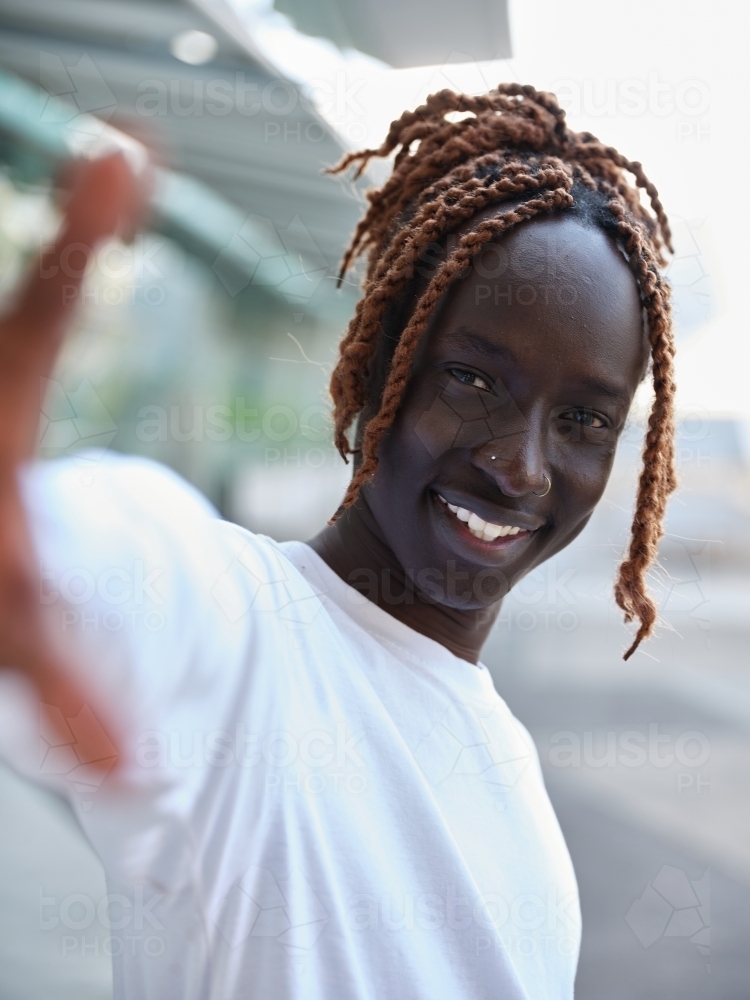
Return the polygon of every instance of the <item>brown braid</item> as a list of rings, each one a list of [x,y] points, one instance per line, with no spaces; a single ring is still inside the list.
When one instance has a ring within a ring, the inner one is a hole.
[[[427,284],[399,335],[374,414],[360,430],[361,456],[339,512],[355,503],[362,487],[378,470],[378,446],[395,419],[410,376],[416,349],[439,300],[487,243],[535,215],[569,209],[578,210],[592,195],[598,224],[618,240],[637,282],[646,318],[655,396],[647,430],[628,554],[619,569],[614,595],[628,622],[638,618],[639,627],[625,660],[652,631],[658,614],[646,587],[646,574],[656,555],[667,498],[676,486],[673,439],[674,355],[669,289],[661,275],[664,247],[672,251],[670,228],[656,189],[637,162],[632,162],[590,134],[571,132],[554,95],[516,84],[502,84],[486,95],[468,96],[445,90],[430,96],[422,106],[394,121],[381,147],[347,155],[331,172],[336,174],[355,164],[358,177],[371,159],[396,153],[392,175],[382,188],[368,193],[369,208],[358,225],[340,268],[339,281],[358,255],[369,254],[364,293],[340,347],[340,358],[331,378],[336,446],[345,459],[353,452],[346,434],[367,403],[369,370],[390,309],[405,298],[414,281],[414,267],[426,249],[455,231],[487,206],[498,204],[498,214],[477,224],[460,238]],[[649,197],[651,212],[640,202],[639,187]],[[464,113],[458,122],[445,117],[454,111]]]

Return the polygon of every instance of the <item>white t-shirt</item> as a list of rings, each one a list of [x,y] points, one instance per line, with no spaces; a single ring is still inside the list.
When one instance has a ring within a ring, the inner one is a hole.
[[[76,728],[96,721],[71,719],[66,744],[45,731],[39,752],[39,730],[28,717],[30,698],[17,686],[4,682],[0,726],[3,754],[21,773],[65,793],[105,867],[109,894],[98,915],[110,929],[116,1000],[308,1000],[470,1000],[571,1000],[580,936],[580,919],[574,875],[530,739],[493,688],[489,673],[406,626],[350,588],[304,543],[279,544],[221,520],[207,502],[171,472],[148,461],[109,456],[93,470],[70,460],[31,467],[24,484],[43,575],[42,597],[67,647],[126,722],[128,760],[118,780],[102,779],[77,752]]]

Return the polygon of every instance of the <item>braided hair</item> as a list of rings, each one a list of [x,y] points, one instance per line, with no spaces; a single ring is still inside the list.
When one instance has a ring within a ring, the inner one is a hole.
[[[625,660],[653,630],[658,612],[646,589],[645,574],[656,555],[667,498],[677,485],[674,469],[674,351],[669,288],[661,274],[664,248],[672,252],[670,228],[657,191],[640,166],[587,132],[570,131],[555,95],[517,84],[502,84],[483,96],[470,96],[444,90],[430,96],[423,105],[394,121],[381,147],[348,154],[329,172],[340,173],[355,163],[358,178],[372,158],[396,154],[391,176],[381,189],[368,192],[369,208],[357,226],[340,268],[339,284],[357,256],[368,254],[364,291],[346,333],[331,380],[336,446],[344,459],[356,452],[355,471],[337,515],[355,502],[362,487],[377,472],[379,444],[396,417],[409,378],[416,349],[439,300],[488,243],[530,218],[563,210],[586,216],[612,235],[622,249],[638,286],[647,328],[654,394],[646,435],[629,547],[615,583],[615,597],[627,620],[640,623]],[[415,266],[428,246],[446,237],[491,204],[500,208],[455,239],[390,344],[384,376],[373,407],[370,388],[377,350],[396,305],[403,303],[413,285]],[[356,450],[350,446],[346,431],[365,408],[371,415],[358,429]],[[651,211],[642,203],[640,188],[647,195]]]

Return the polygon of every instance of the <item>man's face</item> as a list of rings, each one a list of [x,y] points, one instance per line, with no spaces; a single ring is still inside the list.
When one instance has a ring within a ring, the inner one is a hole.
[[[613,241],[601,231],[564,214],[526,222],[481,253],[468,275],[454,282],[423,341],[398,417],[381,446],[378,472],[362,493],[392,550],[419,589],[441,604],[469,609],[486,607],[498,600],[526,573],[570,543],[582,531],[607,484],[617,441],[648,356],[636,280]]]

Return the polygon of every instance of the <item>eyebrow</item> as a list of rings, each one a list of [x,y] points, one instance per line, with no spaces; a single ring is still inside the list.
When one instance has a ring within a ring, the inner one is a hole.
[[[500,355],[515,365],[518,364],[516,357],[508,347],[488,340],[483,336],[465,326],[459,326],[452,335],[452,339],[457,345],[476,350],[495,361]]]
[[[490,359],[497,360],[499,356],[511,364],[518,366],[517,360],[513,352],[507,346],[493,342],[466,326],[460,326],[454,331],[452,338],[457,346],[479,351]],[[630,395],[627,388],[596,377],[582,379],[576,383],[575,390],[602,395],[620,402],[629,403]]]
[[[613,384],[606,381],[595,378],[587,378],[579,381],[576,385],[577,388],[597,394],[604,395],[622,402],[627,402],[629,399],[629,394],[626,389]]]

